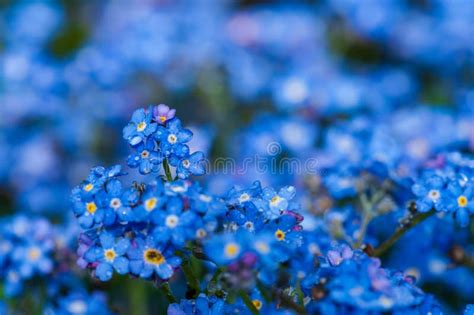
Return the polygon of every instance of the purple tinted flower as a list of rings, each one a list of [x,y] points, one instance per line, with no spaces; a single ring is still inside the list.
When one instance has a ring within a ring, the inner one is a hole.
[[[168,105],[163,104],[159,104],[159,105],[154,107],[153,110],[153,117],[155,121],[159,124],[164,124],[169,120],[175,117],[176,110],[174,109],[170,109]]]
[[[331,265],[336,266],[340,264],[345,260],[351,259],[353,256],[353,252],[351,248],[349,246],[345,245],[341,245],[341,246],[331,250],[327,252],[327,257]]]
[[[80,268],[84,269],[88,266],[89,262],[84,258],[85,253],[94,245],[94,241],[86,234],[85,233],[81,233],[78,241],[79,245],[77,251],[78,257],[77,264],[78,264]]]
[[[372,289],[383,292],[384,291],[389,290],[390,286],[391,285],[387,274],[385,270],[381,268],[380,269],[381,264],[380,260],[376,259],[373,259],[367,268],[368,275],[371,282]]]
[[[244,265],[250,267],[254,266],[257,260],[257,256],[255,253],[249,252],[248,253],[244,253],[241,260]]]

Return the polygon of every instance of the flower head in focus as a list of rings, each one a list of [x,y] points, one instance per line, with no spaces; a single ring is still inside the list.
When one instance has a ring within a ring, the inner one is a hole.
[[[175,117],[176,110],[174,109],[170,109],[168,105],[163,104],[159,104],[159,105],[153,107],[153,112],[152,110],[153,115],[153,119],[159,124],[164,124]]]

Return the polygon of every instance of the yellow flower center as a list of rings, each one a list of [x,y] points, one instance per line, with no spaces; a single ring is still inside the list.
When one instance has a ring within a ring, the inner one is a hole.
[[[147,126],[146,122],[141,122],[139,123],[138,123],[136,128],[137,130],[137,131],[141,132],[145,130]]]
[[[160,251],[156,249],[148,249],[144,251],[144,261],[150,264],[159,265],[165,262],[165,258],[164,257]]]
[[[93,184],[89,183],[90,184],[85,185],[83,189],[87,192],[89,192],[94,188]]]
[[[155,208],[157,204],[157,198],[153,197],[154,198],[147,199],[145,202],[145,210],[149,212],[155,209]]]
[[[86,204],[86,209],[88,213],[93,214],[96,212],[97,208],[96,204],[94,203],[96,202],[90,202]]]
[[[278,241],[280,241],[284,240],[286,235],[285,232],[281,231],[283,230],[278,229],[275,233],[276,234],[274,234]]]
[[[28,256],[31,261],[35,261],[39,258],[41,253],[39,249],[35,247],[32,248],[28,250]]]
[[[225,246],[224,251],[226,257],[231,259],[236,257],[239,254],[240,250],[240,246],[237,244],[233,242],[229,243]]]
[[[252,299],[252,303],[258,311],[259,310],[260,310],[262,306],[262,302],[260,300],[256,299],[254,299],[253,301]]]
[[[462,195],[458,197],[457,202],[459,207],[466,207],[468,203],[468,201],[466,197]]]
[[[159,116],[159,120],[163,123],[167,120],[166,116]]]
[[[149,157],[150,155],[149,151],[145,150],[144,149],[141,153],[141,157],[145,159]]]
[[[273,205],[277,204],[281,199],[278,195],[276,196],[275,196],[271,199],[270,203]]]
[[[108,249],[104,251],[104,257],[105,257],[107,261],[113,261],[116,257],[116,252],[112,249]]]

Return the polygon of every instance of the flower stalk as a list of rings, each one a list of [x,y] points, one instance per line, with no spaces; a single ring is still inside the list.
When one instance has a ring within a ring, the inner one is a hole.
[[[173,293],[169,284],[170,283],[166,281],[161,284],[159,288],[164,295],[170,304],[171,303],[176,303],[177,300],[176,299]]]
[[[166,178],[166,179],[168,182],[172,182],[173,180],[169,164],[167,159],[164,159],[163,162],[163,166]]]
[[[423,213],[419,213],[414,216],[402,225],[396,229],[394,233],[385,241],[378,247],[374,251],[373,256],[380,257],[386,253],[405,233],[425,220],[433,215],[436,211],[432,208],[430,211]]]

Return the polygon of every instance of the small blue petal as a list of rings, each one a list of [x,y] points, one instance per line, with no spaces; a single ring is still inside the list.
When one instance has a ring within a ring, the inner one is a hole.
[[[107,281],[111,279],[113,274],[113,269],[111,265],[107,263],[102,263],[98,265],[96,269],[96,276],[102,281]]]
[[[107,232],[102,232],[99,238],[101,244],[104,249],[108,249],[113,248],[114,244],[114,236],[111,234]]]
[[[129,262],[127,258],[123,257],[118,257],[114,259],[113,266],[117,272],[117,273],[122,274],[120,275],[127,274],[129,271]]]

